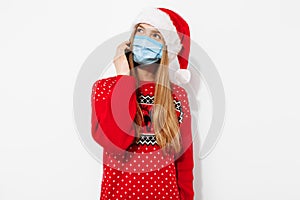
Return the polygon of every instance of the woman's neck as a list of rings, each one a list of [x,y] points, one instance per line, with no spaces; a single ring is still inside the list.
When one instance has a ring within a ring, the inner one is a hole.
[[[137,72],[137,73],[139,80],[146,81],[155,81],[155,78],[157,69],[159,66],[159,65],[155,63],[153,64],[140,66],[136,66]]]

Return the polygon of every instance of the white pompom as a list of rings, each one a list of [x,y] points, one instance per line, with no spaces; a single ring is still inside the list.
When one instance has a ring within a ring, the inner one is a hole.
[[[175,73],[175,78],[179,83],[184,84],[188,83],[190,81],[191,75],[190,71],[186,69],[178,69]]]

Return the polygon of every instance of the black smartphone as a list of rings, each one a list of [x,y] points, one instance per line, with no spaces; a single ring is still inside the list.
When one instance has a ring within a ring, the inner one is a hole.
[[[129,49],[125,49],[125,54],[130,52],[130,50]],[[130,48],[130,44],[126,45]]]
[[[129,55],[131,51],[129,49],[125,49],[125,55],[128,61],[129,58]],[[129,45],[126,46],[130,47],[130,43]]]

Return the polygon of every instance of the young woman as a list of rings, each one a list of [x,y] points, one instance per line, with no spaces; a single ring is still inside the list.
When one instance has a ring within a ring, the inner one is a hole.
[[[194,200],[193,177],[194,162],[193,157],[193,148],[191,128],[191,118],[188,95],[184,89],[169,80],[169,63],[177,56],[180,66],[178,75],[189,75],[187,69],[189,49],[190,48],[189,29],[187,23],[177,14],[170,10],[162,8],[152,8],[142,12],[131,26],[133,31],[129,41],[124,42],[118,46],[114,62],[117,75],[112,77],[97,80],[93,85],[91,98],[92,110],[92,120],[91,129],[94,140],[104,148],[103,155],[103,173],[100,200],[131,199],[171,199]]]

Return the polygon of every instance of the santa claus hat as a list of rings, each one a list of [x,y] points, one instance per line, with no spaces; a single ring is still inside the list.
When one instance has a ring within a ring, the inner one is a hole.
[[[158,29],[163,36],[167,47],[168,52],[169,62],[170,62],[177,56],[180,67],[175,73],[175,79],[181,83],[186,83],[190,81],[191,74],[189,70],[187,69],[188,65],[188,61],[190,50],[190,34],[189,27],[186,21],[178,14],[171,10],[164,8],[146,8],[137,16],[132,25],[131,29],[134,29],[136,24],[145,23],[149,24]]]

